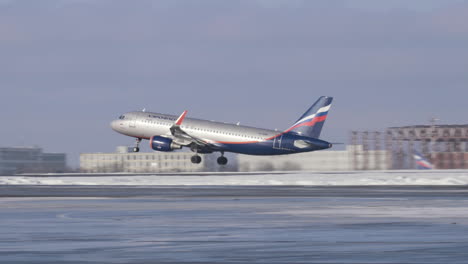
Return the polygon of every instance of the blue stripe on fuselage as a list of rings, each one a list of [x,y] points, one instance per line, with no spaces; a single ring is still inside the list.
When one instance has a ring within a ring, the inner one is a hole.
[[[287,154],[307,152],[319,150],[326,149],[331,147],[330,143],[322,140],[301,136],[296,135],[294,134],[289,133],[282,135],[281,142],[274,147],[275,139],[268,140],[254,143],[226,143],[218,144],[219,147],[225,151],[243,154],[256,155],[282,155]],[[310,143],[310,146],[304,147],[298,147],[293,143],[297,140],[302,140]]]

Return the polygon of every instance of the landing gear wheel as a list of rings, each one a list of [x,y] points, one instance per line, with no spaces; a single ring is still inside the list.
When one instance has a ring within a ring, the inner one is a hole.
[[[200,156],[196,155],[195,155],[191,157],[191,162],[195,164],[197,164],[201,163],[202,159]]]
[[[220,165],[226,165],[228,161],[228,159],[226,157],[222,156],[217,159],[217,163]]]
[[[139,152],[140,148],[139,150],[139,145],[142,140],[141,138],[137,138],[136,141],[134,149],[133,147],[133,152]]]

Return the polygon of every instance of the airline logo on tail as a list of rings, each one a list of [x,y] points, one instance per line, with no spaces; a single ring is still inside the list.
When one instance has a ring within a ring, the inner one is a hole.
[[[302,126],[314,126],[316,123],[325,121],[327,117],[331,104],[330,105],[320,108],[315,114],[311,115],[310,115],[299,120],[289,129],[289,131]]]
[[[311,137],[315,138],[319,138],[323,125],[328,115],[331,105],[333,98],[331,97],[322,96],[298,119],[286,132],[295,132],[302,135]]]
[[[420,169],[434,169],[434,167],[424,156],[417,152],[414,152],[413,156],[417,165],[417,168]]]

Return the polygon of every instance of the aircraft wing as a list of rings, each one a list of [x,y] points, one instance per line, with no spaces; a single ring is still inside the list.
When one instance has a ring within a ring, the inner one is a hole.
[[[171,134],[175,143],[186,146],[192,145],[196,145],[198,149],[212,150],[216,150],[220,148],[215,145],[215,144],[210,143],[205,140],[195,136],[191,135],[185,131],[181,128],[181,125],[184,120],[187,113],[185,110],[170,129]]]

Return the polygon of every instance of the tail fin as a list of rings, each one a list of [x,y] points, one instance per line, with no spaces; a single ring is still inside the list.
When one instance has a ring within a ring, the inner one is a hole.
[[[319,138],[321,131],[327,117],[329,109],[330,109],[333,97],[321,96],[293,125],[285,132],[294,132],[306,136],[314,138]]]
[[[417,166],[417,169],[422,169],[420,170],[429,169],[433,169],[434,167],[423,155],[416,151],[414,151],[413,156]]]

